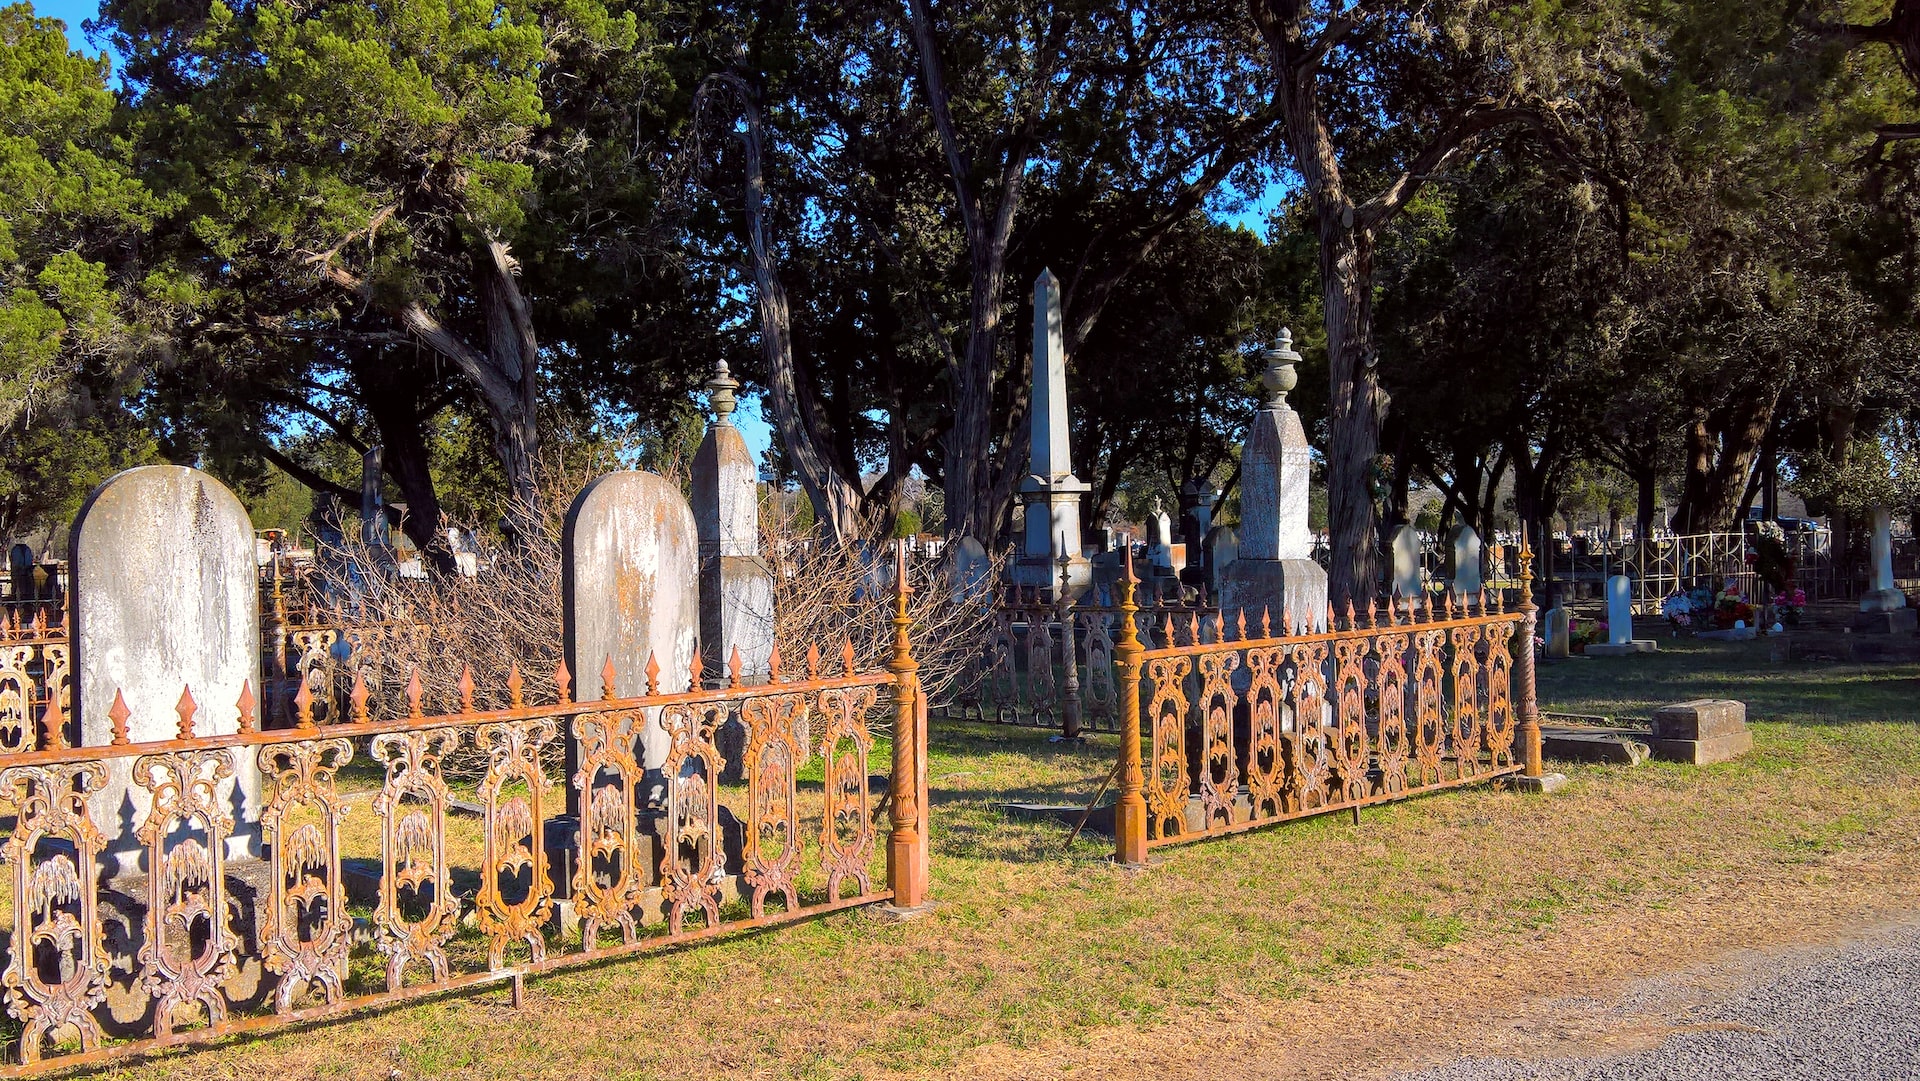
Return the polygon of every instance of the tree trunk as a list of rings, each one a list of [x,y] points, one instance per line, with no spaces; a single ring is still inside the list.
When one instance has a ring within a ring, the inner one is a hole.
[[[1329,364],[1330,397],[1328,462],[1330,551],[1329,596],[1336,608],[1350,601],[1361,605],[1372,599],[1377,587],[1376,509],[1368,487],[1369,471],[1378,453],[1379,427],[1387,404],[1376,375],[1372,337],[1372,237],[1358,233],[1343,220],[1340,208],[1324,203],[1319,212],[1320,258]]]

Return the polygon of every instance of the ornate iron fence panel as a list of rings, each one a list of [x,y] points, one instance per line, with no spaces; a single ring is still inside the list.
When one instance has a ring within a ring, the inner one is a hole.
[[[725,688],[573,702],[564,665],[538,703],[514,668],[507,708],[476,710],[467,673],[459,711],[427,716],[416,677],[398,717],[368,717],[365,681],[355,677],[345,715],[321,727],[309,693],[299,693],[295,728],[263,730],[251,686],[223,713],[238,720],[232,735],[201,736],[211,711],[183,695],[175,740],[129,742],[127,710],[115,708],[111,745],[70,747],[58,704],[36,738],[0,763],[0,809],[12,817],[0,854],[8,935],[1,979],[13,1053],[0,1076],[20,1076],[317,1020],[460,989],[510,982],[516,999],[525,976],[876,902],[920,906],[926,895],[926,728],[903,591],[895,593],[893,653],[883,669],[859,670],[849,642],[835,659],[810,648],[798,671],[783,668],[776,652],[768,682],[743,686],[737,662]],[[121,762],[150,805],[125,823],[96,806]],[[441,762],[464,747],[476,750],[486,774],[468,788],[444,774]],[[110,877],[105,856],[123,832],[139,840],[140,865]],[[238,826],[256,817],[263,846],[248,856]],[[571,747],[563,770],[540,750],[556,740]],[[245,773],[258,774],[259,797],[245,795]]]
[[[1324,633],[1302,633],[1305,622],[1281,612],[1276,633],[1271,612],[1195,624],[1193,635],[1160,642],[1142,641],[1128,621],[1116,644],[1122,714],[1116,834],[1119,860],[1137,864],[1150,847],[1237,832],[1316,814],[1351,809],[1515,774],[1539,775],[1537,711],[1531,707],[1531,553],[1521,555],[1521,605],[1508,611],[1499,592],[1375,606],[1367,612],[1326,613]]]

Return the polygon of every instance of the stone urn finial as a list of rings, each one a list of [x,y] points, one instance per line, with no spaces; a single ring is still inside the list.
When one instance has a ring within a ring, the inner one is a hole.
[[[1262,352],[1267,365],[1261,375],[1261,382],[1268,392],[1264,408],[1271,409],[1288,408],[1285,395],[1297,385],[1298,379],[1293,366],[1303,359],[1293,348],[1290,329],[1282,327],[1280,331],[1279,340],[1276,346]]]
[[[735,410],[736,404],[735,392],[741,384],[731,376],[724,358],[718,361],[713,375],[705,384],[710,393],[710,404],[716,416],[716,422],[722,424],[730,424],[730,414]]]

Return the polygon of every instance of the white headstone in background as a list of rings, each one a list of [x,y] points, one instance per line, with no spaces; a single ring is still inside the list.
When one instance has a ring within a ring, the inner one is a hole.
[[[1401,525],[1393,530],[1391,537],[1391,548],[1393,560],[1392,575],[1392,589],[1395,596],[1418,598],[1421,591],[1421,548],[1419,534],[1411,526]]]
[[[1556,606],[1545,613],[1545,651],[1547,656],[1553,658],[1567,658],[1570,654],[1570,616],[1566,608]]]
[[[1607,580],[1608,642],[1612,645],[1627,645],[1633,640],[1632,581],[1627,575],[1614,575]]]
[[[1452,565],[1451,586],[1454,591],[1470,596],[1478,593],[1483,586],[1482,569],[1482,542],[1477,532],[1465,524],[1455,527],[1451,534]]]
[[[117,692],[128,706],[128,737],[136,743],[176,739],[183,689],[198,703],[193,732],[199,737],[237,732],[240,700],[246,687],[258,701],[261,671],[258,584],[252,523],[240,500],[213,476],[187,467],[154,464],[116,473],[93,491],[75,519],[71,534],[75,692],[81,745],[96,746],[112,742],[110,714]],[[133,871],[139,866],[141,847],[135,834],[151,803],[150,793],[132,781],[133,758],[109,760],[107,785],[90,801],[95,821],[108,838],[113,871]],[[231,751],[235,781],[225,790],[234,822],[227,846],[230,857],[259,855],[260,776],[251,748]]]
[[[1150,568],[1170,570],[1173,566],[1171,521],[1157,498],[1146,520],[1146,539]]]
[[[1891,509],[1878,505],[1870,510],[1869,562],[1870,578],[1867,591],[1862,599],[1860,607],[1862,612],[1891,611],[1906,607],[1905,595],[1896,587],[1892,564]]]

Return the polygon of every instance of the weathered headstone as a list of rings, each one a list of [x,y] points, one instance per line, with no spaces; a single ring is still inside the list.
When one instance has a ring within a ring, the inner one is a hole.
[[[992,562],[984,546],[974,537],[961,537],[948,548],[951,582],[955,603],[972,600],[990,599],[991,583],[989,579]]]
[[[1421,546],[1418,532],[1408,525],[1401,525],[1393,530],[1390,536],[1391,551],[1393,560],[1391,587],[1394,596],[1418,598],[1421,592]]]
[[[1239,543],[1236,531],[1229,526],[1215,525],[1207,533],[1203,547],[1208,586],[1213,596],[1219,597],[1227,570],[1239,558]]]
[[[1570,613],[1563,607],[1556,606],[1545,613],[1545,652],[1548,657],[1558,659],[1570,657]]]
[[[646,693],[649,657],[658,662],[658,692],[671,693],[688,690],[699,625],[699,545],[694,515],[678,487],[658,475],[630,470],[601,476],[584,487],[568,512],[563,533],[563,624],[566,661],[573,677],[577,701],[602,698],[604,669],[611,660],[614,697],[634,697]],[[642,766],[654,770],[664,762],[670,744],[656,717],[650,718],[642,733]]]
[[[9,549],[9,599],[16,601],[30,601],[36,599],[34,576],[35,564],[33,548],[23,543],[16,543]]]
[[[1633,614],[1632,581],[1627,575],[1613,575],[1607,581],[1608,642],[1589,644],[1585,652],[1593,656],[1619,656],[1633,653],[1654,652],[1658,649],[1657,641],[1633,639]]]
[[[1079,498],[1090,489],[1072,473],[1065,382],[1064,335],[1059,284],[1050,270],[1043,270],[1035,282],[1033,347],[1031,356],[1030,473],[1021,486],[1021,497],[1025,505],[1023,545],[1012,572],[1015,583],[1054,589],[1060,577],[1059,558],[1066,556],[1069,587],[1077,596],[1091,583],[1091,567],[1083,552]]]
[[[1204,478],[1187,480],[1179,490],[1180,528],[1180,539],[1187,554],[1184,566],[1203,566],[1205,539],[1212,525],[1213,502],[1219,495]]]
[[[118,692],[128,709],[128,738],[136,743],[177,738],[183,690],[195,701],[194,735],[207,736],[236,732],[243,689],[260,695],[260,639],[254,535],[247,511],[233,493],[209,474],[181,466],[155,465],[126,470],[95,488],[74,521],[71,538],[77,712],[82,746],[109,745],[114,735],[110,714]],[[133,782],[133,758],[109,759],[107,784],[90,802],[95,820],[109,839],[107,854],[115,873],[137,870],[142,849],[135,834],[151,805],[151,793]],[[243,749],[231,752],[234,781],[221,783],[234,823],[227,847],[230,857],[258,856],[262,782],[253,754]]]
[[[1325,630],[1328,602],[1326,573],[1312,558],[1312,536],[1308,523],[1311,453],[1298,414],[1287,404],[1286,395],[1298,382],[1293,367],[1302,358],[1291,348],[1291,333],[1283,328],[1278,346],[1266,352],[1262,382],[1268,395],[1253,420],[1242,452],[1241,511],[1237,558],[1224,570],[1219,589],[1220,606],[1228,613],[1245,613],[1251,621],[1266,611],[1276,633],[1301,629]],[[1291,614],[1293,627],[1282,627],[1282,613]]]
[[[760,554],[757,481],[758,467],[742,436],[730,420],[737,386],[722,360],[709,386],[714,416],[692,465],[692,507],[698,534],[700,558],[700,635],[707,678],[724,685],[735,649],[742,661],[742,680],[752,683],[765,681],[774,637],[773,572]]]
[[[1482,542],[1480,536],[1469,526],[1462,524],[1452,530],[1450,538],[1451,560],[1451,587],[1455,592],[1469,596],[1477,594],[1483,586],[1482,567]]]
[[[1892,566],[1891,510],[1883,506],[1875,506],[1870,513],[1869,562],[1870,574],[1868,588],[1860,601],[1860,610],[1853,620],[1853,630],[1871,633],[1913,633],[1920,615],[1906,605],[1906,599],[1895,583]]]

